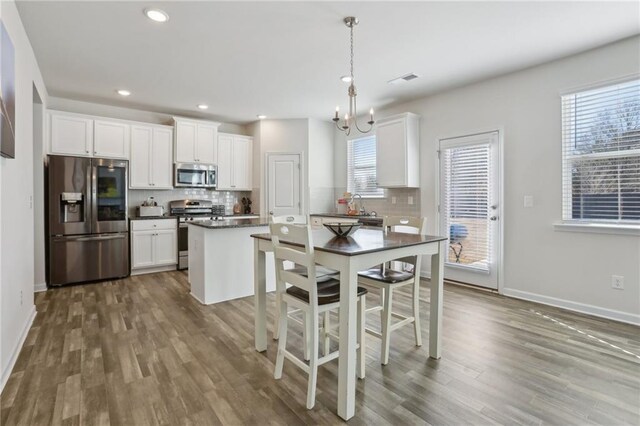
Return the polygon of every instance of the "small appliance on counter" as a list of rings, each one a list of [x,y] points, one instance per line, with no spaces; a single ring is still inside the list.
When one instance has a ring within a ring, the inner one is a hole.
[[[153,197],[149,197],[143,204],[137,207],[137,217],[156,217],[163,216],[164,212],[164,207],[158,206],[156,202]]]

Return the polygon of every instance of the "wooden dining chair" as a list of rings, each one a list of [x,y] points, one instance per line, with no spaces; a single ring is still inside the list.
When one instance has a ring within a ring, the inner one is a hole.
[[[280,333],[274,376],[278,380],[282,377],[284,359],[286,358],[309,375],[306,407],[310,409],[314,407],[318,366],[337,358],[339,354],[338,351],[330,352],[326,343],[321,357],[319,357],[319,314],[328,316],[330,312],[338,309],[340,302],[340,289],[339,280],[333,279],[318,283],[316,276],[316,264],[311,229],[306,225],[270,223],[271,238],[273,243],[276,275],[276,291],[280,296]],[[288,306],[300,309],[305,316],[309,353],[308,363],[298,358],[286,349],[287,338]],[[366,289],[359,287],[357,292],[358,296],[357,309],[357,363],[356,370],[359,378],[365,378],[365,356],[364,331],[365,299]],[[325,321],[323,329],[323,341],[328,344],[329,338],[338,339]],[[292,262],[306,269],[306,273],[285,268],[285,262]],[[299,246],[284,245],[286,241]],[[290,287],[286,288],[287,283]]]
[[[310,224],[308,216],[304,215],[286,215],[276,216],[272,215],[270,218],[270,223],[291,224]],[[316,276],[318,283],[332,279],[338,279],[338,272],[320,265],[316,265]],[[304,352],[305,360],[309,360],[308,351],[308,339],[306,339],[308,326],[303,318],[300,322],[295,316],[300,311],[296,310],[288,311],[289,317],[303,326],[305,333],[305,343]],[[280,304],[280,296],[277,292],[275,301],[276,309],[274,317],[274,340],[279,339],[279,326]],[[306,268],[287,262],[285,268],[301,274],[306,274]]]
[[[408,324],[414,323],[415,343],[417,347],[422,345],[419,311],[419,296],[421,256],[413,256],[394,260],[386,264],[380,265],[358,274],[358,282],[365,286],[380,289],[381,304],[367,309],[367,313],[381,310],[381,323],[380,332],[367,328],[366,332],[381,339],[381,363],[384,365],[388,364],[389,359],[390,339],[392,331]],[[384,216],[383,221],[383,232],[405,232],[425,234],[427,222],[426,218],[395,216]],[[408,285],[413,285],[412,296],[413,316],[406,316],[392,311],[393,291],[397,288]],[[411,271],[404,270],[407,263],[413,267]],[[392,324],[392,317],[401,320]],[[395,267],[399,262],[402,267]]]

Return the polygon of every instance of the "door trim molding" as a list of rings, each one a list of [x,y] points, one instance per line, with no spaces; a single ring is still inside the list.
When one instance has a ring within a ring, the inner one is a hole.
[[[497,278],[497,292],[502,295],[505,287],[504,280],[504,206],[505,201],[504,192],[504,126],[500,125],[470,130],[457,135],[444,135],[436,138],[435,173],[435,201],[436,209],[435,213],[434,230],[437,235],[439,231],[441,215],[439,209],[441,202],[440,191],[441,181],[440,177],[441,171],[441,163],[439,154],[441,142],[452,139],[476,136],[483,134],[493,133],[497,133],[498,147],[498,186],[497,191],[501,201],[498,210],[499,219],[498,224],[498,247],[496,253],[498,263]]]
[[[269,191],[269,160],[271,156],[280,155],[297,155],[299,158],[300,169],[299,180],[299,188],[300,192],[299,196],[300,200],[300,214],[307,215],[307,202],[308,188],[306,184],[306,168],[304,151],[294,152],[296,151],[279,152],[275,151],[265,152],[263,160],[264,168],[263,183],[264,193],[261,202],[261,216],[269,217],[269,211],[268,201]]]

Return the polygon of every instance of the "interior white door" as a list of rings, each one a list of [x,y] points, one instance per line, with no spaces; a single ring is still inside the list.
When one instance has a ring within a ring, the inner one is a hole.
[[[500,148],[498,131],[480,134],[440,140],[440,167],[439,228],[441,235],[449,235],[449,252],[445,262],[445,278],[492,289],[498,289],[498,275],[501,249],[500,226],[502,201],[500,197],[501,180],[500,171]]]
[[[301,201],[300,162],[300,154],[268,154],[267,174],[268,178],[267,205],[268,211],[270,215],[278,216],[283,215],[298,215],[302,213],[300,199]]]

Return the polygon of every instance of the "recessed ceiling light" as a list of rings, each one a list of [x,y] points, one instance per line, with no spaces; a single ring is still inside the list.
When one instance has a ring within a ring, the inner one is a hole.
[[[266,115],[259,114],[261,115],[257,115],[257,118],[261,120],[266,118]]]
[[[347,75],[340,77],[341,81],[345,82],[347,83],[352,81],[351,76]]]
[[[205,110],[209,108],[208,105],[204,104],[198,104],[197,107],[198,108],[202,110]]]
[[[144,10],[144,14],[150,19],[156,22],[162,23],[168,21],[169,17],[167,13],[163,11],[164,10],[149,8],[151,9],[146,9]]]
[[[125,97],[131,95],[131,92],[127,90],[123,89],[120,89],[116,91],[118,94]]]

